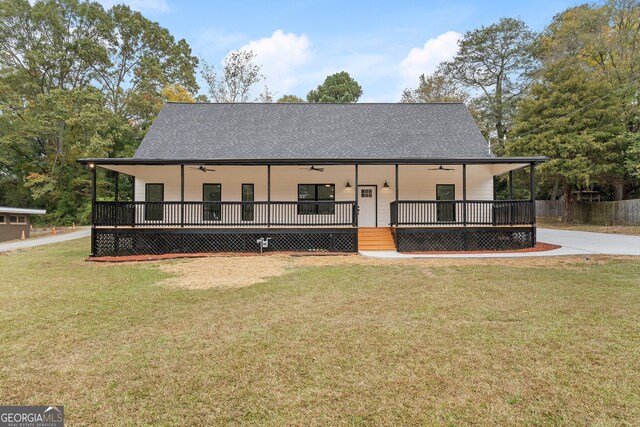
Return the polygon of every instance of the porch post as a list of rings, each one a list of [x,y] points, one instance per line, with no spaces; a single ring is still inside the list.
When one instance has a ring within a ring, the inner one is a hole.
[[[509,200],[513,200],[513,172],[511,169],[509,172]]]
[[[271,227],[271,165],[267,165],[267,227]]]
[[[531,214],[531,224],[533,229],[532,238],[532,242],[535,247],[536,241],[536,209],[535,205],[536,195],[536,186],[535,167],[535,163],[532,162],[530,165],[530,192]]]
[[[119,172],[115,172],[114,192],[114,198],[116,202],[119,201]]]
[[[395,198],[396,204],[399,200],[399,165],[397,164],[395,164]]]
[[[355,164],[355,202],[354,215],[353,222],[356,227],[358,226],[359,206],[359,197],[358,176],[358,164]]]
[[[399,201],[399,165],[395,163],[395,225],[397,228],[398,224]]]
[[[494,175],[492,179],[493,189],[493,200],[496,201],[497,199],[496,182],[496,175]]]
[[[463,163],[462,173],[463,171],[463,226],[467,227],[467,165]]]
[[[91,198],[92,213],[91,218],[92,225],[91,236],[91,256],[95,256],[96,252],[95,250],[96,242],[96,225],[95,227],[96,219],[96,190],[97,192],[96,183],[96,165],[90,162],[89,166],[91,170],[91,181],[92,185]]]
[[[181,194],[180,217],[181,221],[180,226],[184,228],[184,164],[180,164],[180,180],[181,178],[180,184]]]
[[[535,210],[536,188],[535,165],[534,163],[531,163],[530,168],[530,200],[532,205],[531,209],[532,213],[532,217],[531,218],[532,224],[535,223],[535,214],[536,214]]]

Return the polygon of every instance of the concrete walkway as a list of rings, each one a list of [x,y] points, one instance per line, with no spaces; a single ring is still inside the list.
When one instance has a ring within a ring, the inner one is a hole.
[[[380,258],[484,258],[502,258],[535,257],[570,255],[592,255],[596,254],[619,255],[631,255],[640,256],[640,236],[636,236],[573,231],[539,228],[537,236],[538,241],[562,246],[552,251],[539,252],[501,253],[465,254],[403,254],[396,252],[387,252],[361,251],[360,253],[365,256]]]
[[[72,232],[56,235],[52,235],[44,237],[35,237],[24,240],[11,242],[12,243],[0,243],[0,252],[5,252],[14,250],[23,249],[44,245],[77,239],[90,236],[92,230],[88,227],[84,227]]]

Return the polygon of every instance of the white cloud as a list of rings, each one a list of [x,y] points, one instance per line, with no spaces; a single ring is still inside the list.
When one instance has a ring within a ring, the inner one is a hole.
[[[221,51],[227,51],[247,39],[245,35],[239,32],[232,32],[230,33],[221,28],[209,28],[200,34],[195,44],[195,50],[200,54],[209,55]]]
[[[449,31],[429,40],[420,48],[412,48],[400,64],[400,71],[403,87],[412,87],[416,85],[420,74],[431,74],[441,62],[452,59],[458,51],[458,42],[462,36],[459,32]]]
[[[270,36],[251,41],[239,48],[238,50],[252,50],[256,55],[254,62],[262,66],[261,72],[266,76],[266,83],[272,91],[277,92],[276,98],[284,95],[299,82],[299,67],[305,64],[312,58],[311,43],[305,34],[297,35],[293,33],[286,33],[279,28]]]
[[[168,12],[170,8],[166,0],[99,0],[97,1],[105,7],[105,8],[109,8],[116,4],[123,4],[127,5],[133,9],[138,11],[149,12]]]

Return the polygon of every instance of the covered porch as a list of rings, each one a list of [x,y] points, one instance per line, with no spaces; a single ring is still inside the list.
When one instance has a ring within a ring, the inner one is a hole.
[[[431,161],[406,160],[391,164],[369,160],[342,162],[317,160],[292,162],[272,162],[267,164],[194,161],[176,162],[137,162],[133,159],[86,159],[94,183],[92,194],[93,254],[121,252],[120,246],[114,243],[105,250],[100,248],[100,239],[108,234],[114,242],[118,237],[140,235],[151,242],[143,246],[149,251],[155,251],[151,235],[171,236],[200,235],[210,239],[228,240],[249,236],[242,245],[226,245],[230,250],[257,251],[258,247],[252,237],[270,234],[272,251],[281,234],[291,241],[294,234],[334,241],[349,236],[345,245],[319,244],[320,251],[354,251],[358,249],[358,227],[391,227],[395,246],[401,249],[404,232],[411,230],[414,236],[444,236],[446,230],[452,231],[446,239],[456,239],[475,230],[483,235],[492,230],[508,234],[526,229],[527,245],[535,245],[535,167],[540,159],[506,158],[487,159],[439,159]],[[109,170],[115,180],[111,201],[96,193],[96,174],[98,168]],[[528,199],[514,199],[514,171],[528,170]],[[494,182],[498,176],[508,177],[508,196],[497,201]],[[132,190],[124,195],[118,188],[118,175],[132,176]],[[311,242],[302,242],[280,250],[316,250]],[[412,244],[410,250],[430,250],[430,245]],[[199,249],[211,250],[212,246],[198,244]],[[192,251],[182,244],[180,250]]]

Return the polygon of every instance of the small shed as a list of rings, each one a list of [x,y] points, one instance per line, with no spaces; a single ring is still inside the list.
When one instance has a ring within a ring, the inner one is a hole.
[[[46,210],[42,209],[30,209],[7,207],[0,206],[0,241],[20,239],[24,230],[25,237],[29,237],[30,231],[30,216],[38,214],[46,214]]]

